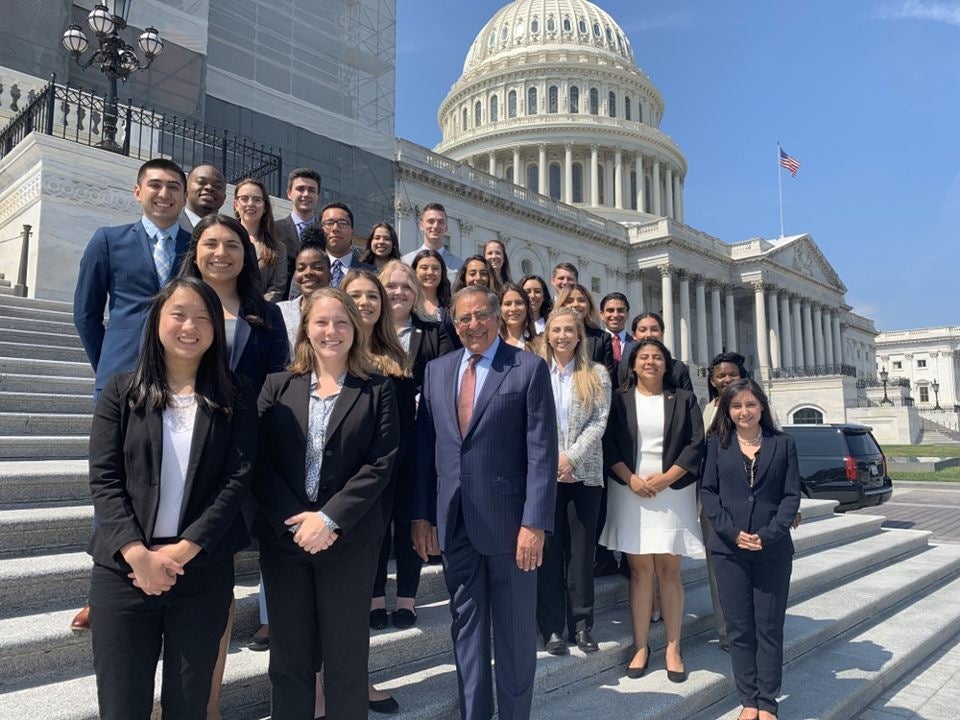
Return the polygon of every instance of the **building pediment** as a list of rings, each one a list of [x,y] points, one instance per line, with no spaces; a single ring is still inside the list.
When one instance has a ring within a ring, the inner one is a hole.
[[[771,262],[790,270],[819,284],[830,286],[842,293],[846,293],[846,288],[839,276],[827,260],[810,235],[805,234],[772,241],[765,243],[768,247],[761,252],[760,256]]]

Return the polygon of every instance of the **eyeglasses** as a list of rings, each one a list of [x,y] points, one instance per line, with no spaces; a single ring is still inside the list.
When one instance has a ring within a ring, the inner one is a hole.
[[[469,314],[465,314],[458,316],[455,320],[455,324],[460,327],[465,327],[470,324],[471,320],[475,320],[479,323],[485,323],[493,317],[492,313],[488,311],[479,311]]]
[[[262,205],[264,202],[264,198],[260,196],[253,196],[244,195],[236,197],[237,201],[242,204],[247,204]]]
[[[334,227],[338,227],[344,229],[352,226],[352,223],[347,219],[338,219],[336,220],[325,220],[320,223],[324,229],[331,229]]]

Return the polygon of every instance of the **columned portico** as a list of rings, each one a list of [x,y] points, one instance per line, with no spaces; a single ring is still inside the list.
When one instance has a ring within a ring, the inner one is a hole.
[[[754,290],[755,330],[757,358],[758,369],[763,370],[770,368],[770,357],[767,343],[768,333],[765,304],[764,285],[762,281],[755,281],[751,284]]]
[[[784,367],[791,368],[797,366],[794,360],[793,341],[793,334],[791,324],[791,316],[790,297],[788,293],[783,292],[780,297],[781,346],[782,364]]]
[[[672,285],[672,267],[669,264],[658,266],[661,275],[662,318],[664,322],[664,343],[671,352],[676,354],[676,348],[674,334],[673,296]]]
[[[679,286],[680,316],[680,359],[686,362],[690,362],[691,352],[690,292],[689,277],[684,271],[679,272],[680,282]]]

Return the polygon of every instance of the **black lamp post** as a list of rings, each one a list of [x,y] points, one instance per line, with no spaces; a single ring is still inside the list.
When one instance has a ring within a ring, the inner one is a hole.
[[[96,38],[97,46],[92,55],[85,61],[81,61],[81,55],[89,48],[89,43],[80,25],[73,24],[63,33],[62,42],[80,67],[85,69],[98,62],[101,72],[108,77],[108,92],[104,107],[102,140],[99,147],[114,152],[120,152],[122,147],[116,142],[117,120],[117,80],[124,82],[135,72],[147,69],[156,57],[162,53],[163,43],[156,28],[148,27],[139,35],[138,44],[146,61],[142,64],[135,49],[119,37],[119,32],[127,27],[127,19],[132,0],[107,0],[110,6],[98,3],[86,18]]]
[[[939,394],[940,384],[935,378],[930,385],[933,390],[935,395],[935,405],[934,410],[941,410],[941,406],[939,404]]]
[[[888,404],[893,405],[893,402],[889,398],[887,392],[887,385],[889,378],[889,374],[884,365],[879,374],[881,382],[883,386],[884,395],[880,403],[882,405]]]

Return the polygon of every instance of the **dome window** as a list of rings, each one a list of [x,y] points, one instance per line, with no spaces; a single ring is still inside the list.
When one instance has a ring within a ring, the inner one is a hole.
[[[586,22],[582,17],[578,19],[578,28],[580,33],[585,35],[588,31]]]
[[[569,112],[573,114],[579,113],[579,88],[575,85],[570,87],[569,92]]]
[[[591,88],[589,98],[590,105],[589,110],[590,114],[595,115],[599,115],[599,91],[595,88]]]
[[[527,188],[535,193],[540,193],[539,182],[539,169],[537,163],[532,163],[527,166]]]
[[[609,117],[613,118],[617,118],[617,103],[616,92],[610,91],[608,95],[608,113]]]
[[[508,118],[517,118],[517,94],[515,90],[511,90],[508,94]]]
[[[572,32],[572,25],[571,21],[569,17],[563,17],[563,30],[566,34]]]
[[[474,127],[479,127],[482,122],[482,106],[479,100],[475,102],[474,109]]]
[[[612,32],[610,28],[606,26],[605,31],[608,44],[612,46],[614,45],[614,41]]]
[[[496,37],[496,31],[491,31],[488,36],[487,47],[492,49],[495,45]]]
[[[501,41],[506,41],[509,37],[509,27],[505,24],[501,29],[500,37]]]
[[[528,275],[533,274],[533,264],[529,258],[522,258],[520,265],[523,275]]]
[[[519,38],[524,36],[526,31],[525,22],[520,18],[516,23],[514,30],[514,37]]]
[[[558,87],[554,85],[548,88],[548,113],[554,114],[558,113]]]
[[[624,101],[624,119],[630,121],[632,118],[631,100],[629,96],[625,96]]]
[[[594,36],[598,39],[602,37],[602,34],[601,29],[599,23],[594,22],[593,27],[593,32]]]
[[[533,18],[530,24],[530,28],[531,34],[535,35],[539,33],[540,29],[539,21],[537,18]]]
[[[552,33],[556,32],[556,22],[553,16],[549,16],[547,20],[546,25],[547,32]]]
[[[490,97],[489,101],[490,113],[490,121],[494,123],[498,121],[498,96],[494,94]]]
[[[572,203],[583,203],[583,167],[581,163],[577,162],[572,165]]]
[[[555,200],[561,200],[561,168],[559,163],[554,162],[550,164],[548,169],[549,173],[549,184],[548,193],[551,198]]]
[[[461,130],[465,132],[468,128],[468,111],[465,106],[462,110],[462,119]]]
[[[527,100],[526,115],[533,115],[537,114],[538,108],[538,96],[536,87],[531,86],[527,92]]]

